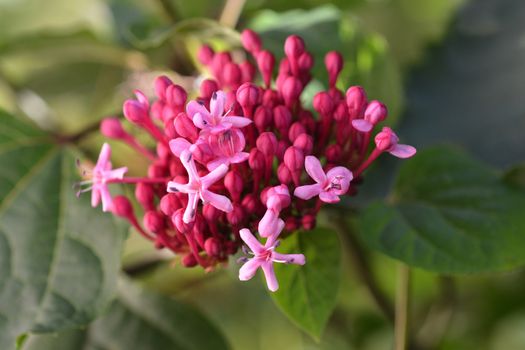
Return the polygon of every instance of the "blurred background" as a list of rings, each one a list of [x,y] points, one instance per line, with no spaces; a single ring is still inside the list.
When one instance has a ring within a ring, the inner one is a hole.
[[[239,47],[239,30],[250,28],[260,32],[265,46],[281,57],[283,39],[291,33],[301,35],[316,59],[316,78],[309,88],[311,96],[327,82],[322,65],[323,55],[330,50],[339,50],[346,59],[340,86],[363,85],[371,98],[385,101],[403,140],[420,148],[440,143],[453,143],[466,149],[476,157],[502,170],[524,161],[525,100],[525,3],[521,0],[338,0],[334,1],[308,0],[281,1],[277,0],[147,0],[0,0],[0,108],[29,117],[42,128],[61,134],[73,134],[94,125],[104,116],[120,114],[122,102],[136,88],[149,90],[155,75],[168,72],[175,82],[191,89],[200,73],[195,54],[201,44],[208,43],[219,49]],[[392,342],[392,325],[382,314],[363,285],[351,257],[345,253],[338,304],[320,341],[316,342],[296,328],[275,306],[258,277],[247,283],[236,283],[237,265],[209,273],[163,264],[136,268],[151,257],[151,248],[136,234],[128,240],[123,259],[125,268],[150,288],[194,304],[223,331],[234,349],[390,349]],[[521,271],[502,274],[452,277],[414,270],[410,331],[418,345],[425,349],[525,349],[525,273]],[[383,195],[391,182],[392,164],[386,161],[374,168],[354,206],[359,207],[370,199]],[[369,255],[379,284],[390,299],[394,299],[396,280],[395,260],[370,251]],[[96,152],[103,139],[93,134],[81,146],[88,152]],[[123,148],[114,163],[129,156]],[[132,163],[132,171],[139,173],[144,166]]]

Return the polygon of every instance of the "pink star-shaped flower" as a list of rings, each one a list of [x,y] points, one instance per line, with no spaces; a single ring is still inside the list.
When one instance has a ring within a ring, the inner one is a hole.
[[[412,146],[403,144],[399,144],[399,139],[392,129],[388,127],[384,127],[375,137],[376,148],[382,152],[386,151],[398,158],[409,158],[413,156],[416,152],[416,148]]]
[[[199,198],[204,204],[208,203],[212,205],[216,208],[225,212],[229,212],[233,210],[232,202],[225,196],[217,194],[208,190],[210,186],[225,176],[228,171],[228,166],[222,164],[206,175],[202,177],[198,174],[197,169],[192,154],[189,150],[183,150],[180,157],[182,163],[186,169],[188,174],[189,180],[187,184],[182,184],[172,181],[168,183],[167,192],[180,192],[188,194],[188,203],[183,216],[183,222],[187,224],[194,221]]]
[[[318,195],[321,200],[328,203],[335,203],[340,201],[339,196],[345,194],[348,190],[350,183],[353,178],[352,172],[346,168],[341,166],[332,168],[325,174],[320,162],[315,156],[307,156],[305,160],[305,169],[312,179],[316,181],[316,184],[301,186],[296,188],[294,192],[295,196],[305,200],[311,199],[313,197]]]
[[[111,211],[113,202],[111,195],[107,185],[110,180],[122,180],[128,169],[124,167],[113,169],[110,161],[111,155],[111,149],[109,144],[104,143],[102,147],[96,164],[91,171],[85,171],[83,175],[87,175],[90,179],[80,182],[80,186],[87,185],[91,186],[81,190],[76,194],[79,195],[84,192],[92,191],[91,203],[92,207],[96,207],[102,200],[102,209],[104,212]]]
[[[206,132],[213,134],[218,134],[228,130],[233,127],[237,128],[241,128],[249,125],[252,121],[247,118],[239,116],[224,116],[224,109],[226,98],[224,92],[220,91],[214,92],[210,101],[210,110],[208,111],[205,106],[196,101],[190,101],[186,108],[187,115],[192,119],[195,126]]]
[[[258,268],[261,267],[265,276],[268,288],[272,292],[276,291],[279,287],[273,267],[273,263],[281,263],[305,265],[305,256],[302,254],[281,254],[274,251],[278,244],[277,238],[285,225],[283,220],[279,219],[279,223],[274,233],[269,237],[264,245],[259,242],[249,230],[245,228],[240,230],[240,236],[253,253],[253,257],[246,262],[239,270],[239,280],[244,281],[251,279],[255,274]]]

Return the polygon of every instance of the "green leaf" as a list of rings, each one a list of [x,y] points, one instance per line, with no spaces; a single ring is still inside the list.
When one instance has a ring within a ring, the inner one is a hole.
[[[0,267],[0,349],[13,349],[18,336],[26,332],[49,332],[88,323],[106,308],[114,293],[124,233],[117,230],[112,217],[90,207],[90,200],[87,195],[77,199],[71,185],[77,180],[75,164],[76,155],[69,149],[62,149],[55,145],[39,131],[0,111],[0,164]]]
[[[504,177],[505,182],[511,186],[517,187],[525,190],[525,164],[519,164],[512,167],[507,171],[505,172]]]
[[[298,232],[282,241],[278,249],[282,253],[303,253],[306,258],[305,266],[275,264],[275,270],[280,286],[279,290],[272,294],[272,298],[285,315],[289,317],[294,323],[318,341],[335,306],[340,282],[341,262],[341,251],[339,239],[335,231],[323,228],[318,228],[308,232]]]
[[[471,1],[462,11],[454,22],[455,26],[441,49],[429,52],[429,59],[422,68],[415,71],[408,86],[408,112],[401,133],[418,147],[435,144],[437,142],[453,142],[460,145],[481,159],[501,167],[506,167],[525,159],[525,147],[523,147],[523,131],[525,127],[525,104],[523,100],[523,86],[525,86],[525,50],[514,50],[522,45],[522,39],[525,34],[525,22],[519,14],[525,13],[525,2],[520,0],[496,1],[489,5],[487,1]]]
[[[123,279],[119,287],[119,298],[113,304],[107,314],[92,324],[87,331],[74,330],[61,333],[57,336],[47,335],[30,337],[24,350],[68,350],[87,349],[110,350],[146,350],[157,349],[190,350],[211,349],[218,350],[229,349],[227,342],[219,331],[199,312],[193,308],[176,300],[149,292]]]
[[[525,253],[523,249],[525,245],[525,193],[508,187],[501,178],[498,173],[484,164],[472,159],[465,154],[449,148],[437,148],[424,151],[403,165],[399,174],[393,195],[393,204],[389,205],[381,203],[372,204],[363,214],[360,221],[360,232],[364,240],[373,248],[413,266],[444,273],[464,273],[508,269],[523,265],[525,261]]]

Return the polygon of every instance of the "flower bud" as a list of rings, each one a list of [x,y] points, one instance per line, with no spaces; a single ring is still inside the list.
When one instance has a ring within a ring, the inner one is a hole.
[[[123,129],[121,121],[117,118],[109,117],[103,119],[100,125],[100,130],[102,134],[106,137],[114,139],[127,139],[130,135]]]
[[[279,180],[281,183],[286,185],[291,184],[293,180],[291,171],[288,168],[284,163],[281,163],[278,168],[277,171],[277,176]]]
[[[332,99],[328,93],[323,91],[321,91],[314,96],[313,101],[313,108],[323,116],[327,116],[331,114],[334,108],[334,105]]]
[[[189,268],[194,267],[198,265],[198,263],[195,257],[192,253],[187,253],[181,260],[182,265],[185,267]]]
[[[238,87],[242,80],[242,73],[240,68],[237,64],[232,62],[228,62],[223,68],[222,73],[222,81],[226,84],[234,88]]]
[[[273,54],[267,50],[263,50],[257,54],[256,59],[259,70],[260,71],[266,86],[270,86],[271,79],[273,71],[275,64],[275,58]]]
[[[128,198],[124,196],[120,195],[113,197],[112,210],[112,212],[116,215],[123,218],[133,218],[134,216],[133,208]]]
[[[257,197],[257,196],[252,193],[245,195],[242,200],[241,204],[243,208],[244,208],[246,213],[255,214],[260,213],[262,208],[262,204]]]
[[[294,122],[291,126],[288,133],[288,138],[289,136],[290,141],[295,142],[295,141],[299,136],[300,135],[306,133],[306,129],[305,128],[301,122]]]
[[[313,115],[310,111],[306,110],[304,110],[299,113],[299,120],[300,122],[306,130],[307,134],[313,135],[315,134],[316,126],[316,121]]]
[[[189,224],[184,223],[183,218],[185,208],[181,208],[177,210],[176,210],[172,217],[172,222],[177,230],[181,233],[186,234],[186,233],[190,233],[195,221],[188,223]]]
[[[292,106],[298,99],[302,91],[302,85],[300,81],[296,78],[292,76],[288,76],[283,82],[282,86],[281,93],[285,102],[287,106]]]
[[[267,128],[271,126],[273,119],[272,110],[269,108],[265,106],[259,106],[256,110],[254,116],[254,122],[257,128],[260,133],[264,132]]]
[[[166,92],[167,88],[173,84],[173,83],[168,77],[163,75],[156,78],[154,82],[154,88],[156,96],[161,100],[165,100],[166,98]]]
[[[241,175],[236,170],[230,170],[224,178],[224,185],[229,192],[234,202],[239,202],[242,192],[244,184]]]
[[[190,140],[196,140],[198,137],[198,130],[188,116],[184,113],[179,113],[179,115],[175,118],[174,123],[175,129],[177,133],[181,136]]]
[[[265,157],[263,153],[258,149],[256,148],[252,148],[249,155],[248,162],[251,169],[255,171],[264,171],[265,167]]]
[[[249,29],[244,29],[241,35],[241,42],[244,48],[249,52],[253,54],[255,54],[260,51],[261,47],[261,40],[258,34],[253,31]]]
[[[375,137],[375,143],[378,150],[383,151],[387,151],[391,149],[396,146],[399,140],[396,134],[388,127],[384,127],[381,132],[378,133]]]
[[[175,119],[176,118],[172,118],[170,119],[166,119],[164,122],[164,132],[168,139],[172,139],[176,138],[180,136],[176,131],[174,123]]]
[[[302,169],[304,165],[304,155],[301,150],[293,146],[291,146],[286,149],[284,156],[284,164],[293,172],[297,171]]]
[[[144,227],[149,231],[154,233],[158,233],[165,229],[164,217],[161,214],[155,211],[151,210],[145,213],[143,220]]]
[[[269,89],[263,92],[262,105],[269,107],[274,107],[277,103],[279,101],[279,97],[278,93],[274,90]]]
[[[158,155],[160,159],[165,160],[171,155],[171,151],[169,147],[169,146],[164,143],[157,143],[156,148],[157,155]]]
[[[200,63],[204,65],[209,65],[212,61],[215,54],[213,49],[210,46],[206,45],[202,45],[197,54],[197,58]]]
[[[336,83],[338,76],[341,71],[343,67],[343,58],[340,53],[335,51],[331,51],[325,55],[324,61],[329,77],[329,83],[330,87],[334,87]]]
[[[211,79],[206,79],[201,82],[200,89],[200,94],[202,98],[207,100],[211,98],[214,92],[218,91],[219,87],[216,81]]]
[[[346,104],[342,101],[338,103],[337,106],[334,111],[333,115],[334,119],[338,122],[342,122],[345,121],[348,115],[347,112],[347,108]]]
[[[342,151],[341,147],[337,144],[333,144],[333,145],[328,146],[326,150],[326,157],[328,162],[332,163],[336,163],[340,161],[342,156]]]
[[[386,119],[387,115],[387,110],[386,106],[382,103],[376,100],[372,100],[368,105],[365,111],[365,115],[364,118],[368,121],[374,125],[379,124],[377,123],[381,122]]]
[[[209,237],[211,238],[207,238],[204,244],[204,249],[208,255],[213,257],[217,257],[220,255],[221,251],[221,243],[219,239],[214,237]]]
[[[352,86],[347,90],[346,95],[346,103],[348,108],[348,112],[351,120],[358,118],[362,115],[366,106],[367,102],[367,97],[365,91],[362,87],[358,86]]]
[[[315,228],[316,224],[316,219],[315,215],[309,214],[305,215],[304,215],[301,220],[302,227],[306,230],[311,230]]]
[[[299,68],[303,71],[307,71],[311,69],[312,68],[314,64],[314,60],[313,56],[309,53],[307,52],[305,52],[301,54],[298,60],[298,64]]]
[[[240,105],[244,108],[250,108],[254,106],[258,103],[260,94],[258,87],[252,83],[243,83],[238,89],[236,93],[236,98]]]
[[[284,132],[289,128],[292,121],[292,115],[289,109],[282,105],[281,105],[274,107],[273,112],[274,124],[279,131]]]
[[[302,38],[296,35],[290,35],[286,40],[284,45],[284,49],[285,53],[289,60],[290,59],[296,59],[305,51],[305,47],[304,42]]]
[[[141,124],[147,121],[149,118],[148,112],[140,102],[136,100],[126,100],[123,106],[123,112],[125,117],[131,122],[135,124]]]
[[[160,208],[163,213],[167,216],[172,216],[176,210],[180,209],[181,208],[181,204],[178,199],[176,194],[172,193],[168,193],[162,197],[160,201]]]
[[[289,232],[292,232],[298,229],[298,225],[299,226],[296,218],[294,217],[288,217],[285,222],[285,230]]]
[[[168,170],[165,165],[159,164],[152,164],[148,167],[148,171],[147,173],[149,178],[162,178],[167,176],[168,174]]]
[[[256,145],[259,150],[266,156],[274,156],[276,152],[277,148],[277,139],[274,133],[270,132],[264,132],[259,135],[259,136],[256,141]]]
[[[166,91],[166,101],[167,101],[169,105],[180,107],[185,105],[187,98],[187,93],[184,88],[178,85],[174,84],[168,87]]]
[[[140,203],[142,207],[148,210],[154,208],[154,191],[151,185],[142,182],[138,182],[135,188],[135,196],[138,202]]]
[[[227,213],[226,216],[228,221],[231,225],[236,226],[241,225],[244,221],[246,216],[242,207],[239,205],[234,204],[233,206],[233,210],[232,211]]]
[[[309,135],[305,133],[303,133],[296,137],[295,142],[294,140],[293,146],[299,149],[303,152],[304,155],[309,155],[312,153],[313,147],[313,138]]]
[[[205,219],[210,223],[216,223],[216,222],[220,217],[222,213],[222,212],[210,204],[204,204],[202,208],[202,214]]]
[[[256,73],[256,68],[248,61],[244,61],[238,65],[241,71],[241,73],[242,79],[241,77],[242,82],[248,82],[253,81]]]
[[[286,150],[291,144],[285,140],[280,139],[278,142],[277,150],[275,155],[279,161],[282,161]]]

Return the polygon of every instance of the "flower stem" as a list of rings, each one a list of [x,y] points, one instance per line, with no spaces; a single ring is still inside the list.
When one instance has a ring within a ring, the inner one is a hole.
[[[394,350],[403,350],[407,349],[408,341],[409,305],[410,291],[410,279],[411,275],[410,268],[406,265],[402,263],[399,263],[398,270],[398,282],[397,286],[395,307]]]
[[[228,27],[235,28],[240,17],[243,8],[245,4],[246,0],[226,0],[226,1],[219,19],[219,23]]]

